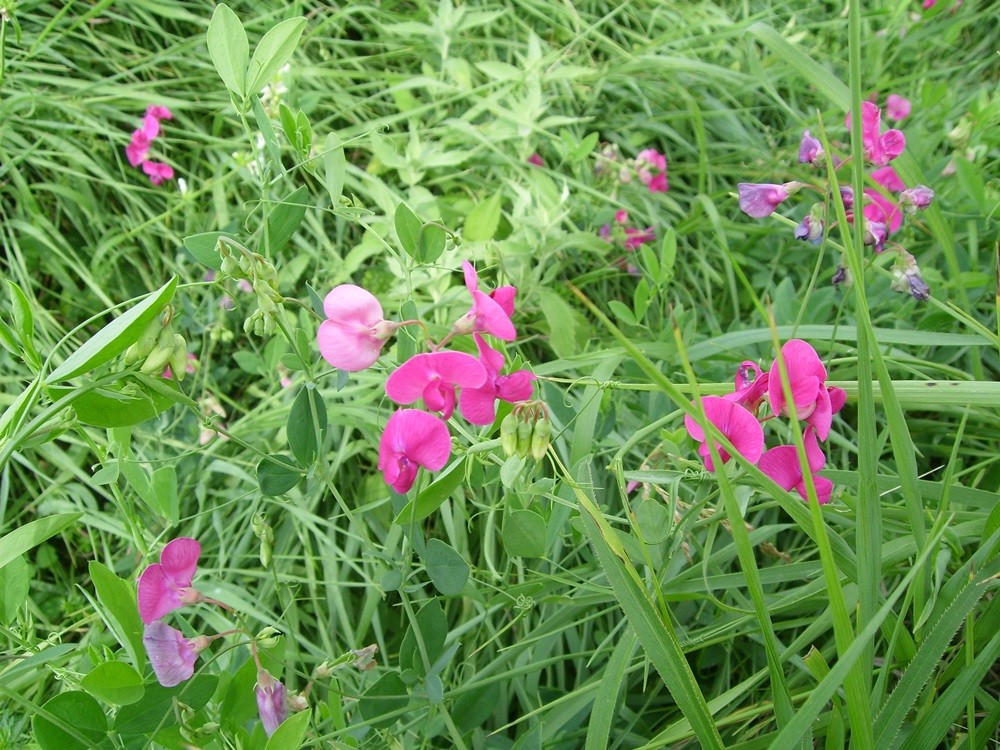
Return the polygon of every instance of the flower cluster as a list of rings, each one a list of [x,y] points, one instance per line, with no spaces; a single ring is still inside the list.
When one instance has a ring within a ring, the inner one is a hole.
[[[174,178],[174,169],[165,163],[149,160],[148,155],[152,142],[159,136],[161,128],[161,120],[171,120],[173,116],[166,106],[151,105],[146,111],[141,127],[133,131],[130,142],[126,149],[126,155],[130,164],[134,167],[141,167],[153,185],[159,185],[163,182]]]
[[[221,271],[223,275],[237,280],[237,287],[242,291],[252,291],[257,297],[258,309],[244,320],[244,332],[248,334],[252,333],[259,336],[269,336],[275,332],[277,325],[276,321],[279,308],[284,302],[284,296],[277,290],[279,283],[276,267],[269,260],[227,237],[219,237],[218,246],[221,257]]]
[[[502,286],[488,293],[479,289],[478,275],[471,263],[465,262],[463,267],[466,286],[473,304],[455,323],[443,342],[409,358],[388,376],[385,386],[387,397],[405,407],[422,400],[426,410],[402,408],[391,415],[380,440],[378,465],[387,483],[399,494],[411,489],[420,466],[435,472],[445,466],[451,454],[451,437],[446,422],[457,410],[472,425],[490,425],[496,418],[496,399],[514,403],[532,398],[534,375],[522,369],[503,375],[504,355],[490,346],[482,334],[504,341],[513,341],[517,335],[512,320],[516,287]],[[386,320],[380,303],[369,291],[354,285],[346,284],[335,287],[323,300],[327,319],[320,325],[317,335],[319,351],[331,366],[350,372],[359,371],[374,365],[383,346],[400,326],[421,323],[415,320],[396,322]],[[473,335],[479,356],[441,349],[454,336]]]
[[[666,192],[669,188],[667,177],[667,157],[652,148],[642,150],[632,161],[623,157],[617,144],[603,143],[598,150],[594,169],[596,177],[618,184],[629,184],[636,178],[653,193]]]
[[[734,392],[723,397],[709,396],[700,400],[707,420],[719,430],[746,461],[758,465],[759,469],[786,490],[796,489],[803,498],[807,498],[806,481],[797,450],[794,446],[779,446],[766,450],[762,423],[776,417],[792,416],[805,421],[804,444],[806,461],[820,504],[829,502],[833,482],[816,474],[825,466],[826,458],[819,444],[828,437],[832,424],[832,418],[844,405],[847,396],[842,389],[826,385],[827,372],[814,348],[805,341],[794,339],[785,343],[769,371],[764,372],[754,363],[745,360],[737,369]],[[716,470],[704,430],[696,420],[689,416],[684,420],[688,432],[700,445],[698,451],[710,471]],[[723,464],[732,457],[717,441],[714,445]],[[766,400],[772,413],[762,418],[759,414]],[[785,379],[781,376],[783,362]]]
[[[145,327],[138,340],[127,349],[124,355],[125,365],[131,365],[142,362],[140,369],[143,373],[150,375],[161,375],[168,379],[172,377],[179,381],[183,380],[185,375],[194,371],[191,361],[195,356],[187,353],[187,344],[185,338],[180,334],[175,333],[173,326],[174,308],[168,304],[161,314],[154,317]]]
[[[929,206],[935,195],[931,189],[921,184],[908,189],[889,163],[905,151],[906,142],[904,134],[898,129],[882,130],[880,108],[869,100],[862,104],[862,136],[864,160],[876,168],[868,176],[879,188],[866,188],[861,202],[864,225],[863,242],[877,253],[885,252],[888,242],[898,254],[894,274],[899,278],[901,273],[914,283],[894,284],[893,289],[908,292],[917,299],[926,300],[930,293],[911,254],[896,243],[889,243],[889,237],[900,229],[904,214],[912,214]],[[763,218],[772,214],[784,201],[805,187],[824,194],[826,200],[815,203],[794,230],[795,237],[818,245],[822,243],[827,226],[829,190],[819,186],[796,181],[781,184],[761,183],[738,183],[739,208],[752,218]],[[799,163],[820,166],[825,164],[826,154],[821,142],[806,129],[799,145]],[[911,109],[910,101],[891,93],[886,102],[886,116],[897,121],[909,116]],[[840,194],[849,222],[853,223],[856,210],[853,189],[841,186]],[[835,285],[849,280],[842,263],[833,280]],[[853,119],[849,112],[845,121],[849,130]],[[834,158],[838,167],[847,161]]]
[[[627,253],[631,253],[642,244],[655,241],[656,235],[653,226],[642,229],[628,226],[628,211],[620,210],[615,213],[613,224],[604,224],[599,231],[599,236],[616,247]],[[612,265],[632,273],[636,273],[637,269],[629,263],[626,256],[622,256],[612,261]]]

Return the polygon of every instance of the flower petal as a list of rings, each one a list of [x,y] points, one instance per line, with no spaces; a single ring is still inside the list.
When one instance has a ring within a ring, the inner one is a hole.
[[[149,565],[140,575],[137,584],[137,604],[142,621],[147,624],[152,623],[182,605],[178,589],[174,586],[165,572],[161,564],[157,563]]]
[[[185,638],[181,632],[158,620],[145,625],[143,636],[143,642],[158,682],[165,687],[173,687],[188,679],[193,675],[197,654],[189,639]]]
[[[345,324],[356,324],[371,328],[383,319],[383,311],[378,299],[368,291],[353,284],[344,284],[336,287],[327,294],[324,300],[324,311],[328,319]]]
[[[354,372],[366,369],[376,362],[385,342],[376,338],[364,329],[357,326],[345,325],[333,320],[327,320],[320,324],[317,334],[317,343],[321,354],[330,365],[338,369],[350,372]]]

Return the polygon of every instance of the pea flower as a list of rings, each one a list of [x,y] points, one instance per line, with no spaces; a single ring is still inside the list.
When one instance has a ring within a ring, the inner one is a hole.
[[[669,188],[666,175],[667,163],[666,156],[661,154],[655,149],[645,149],[638,154],[634,163],[635,168],[641,182],[647,186],[650,192],[666,192]]]
[[[512,403],[531,399],[535,375],[523,369],[506,375],[499,374],[504,365],[504,357],[502,353],[491,348],[477,332],[474,336],[479,352],[479,359],[488,375],[481,386],[463,388],[459,395],[459,408],[462,415],[470,424],[481,425],[492,424],[496,417],[495,401],[498,399]]]
[[[881,133],[881,111],[874,103],[866,101],[862,103],[862,130],[864,155],[867,160],[876,166],[884,166],[904,152],[906,143],[905,137],[901,131],[894,129]],[[852,113],[848,113],[846,120],[847,128],[851,127]]]
[[[259,669],[255,690],[259,714],[266,736],[271,737],[280,725],[287,717],[288,712],[286,687],[266,670],[264,668]]]
[[[544,162],[541,156],[535,151],[527,160],[527,162],[535,166],[541,167],[545,166]]]
[[[832,425],[832,415],[838,412],[846,401],[846,395],[842,389],[825,386],[827,372],[814,348],[806,342],[798,339],[791,339],[782,346],[780,357],[784,363],[788,386],[796,416],[814,427],[820,440],[825,440]],[[791,413],[780,373],[779,362],[777,358],[772,365],[768,386],[768,396],[773,412],[777,415],[787,416]]]
[[[815,203],[809,213],[805,216],[800,224],[795,227],[794,232],[795,238],[808,241],[815,245],[822,244],[825,222],[825,203]]]
[[[150,105],[146,111],[146,116],[154,118],[158,120],[170,120],[174,118],[171,112],[167,107],[160,105]]]
[[[795,489],[804,500],[808,498],[805,481],[797,449],[793,446],[779,446],[766,451],[760,458],[758,468],[786,491]],[[833,486],[832,480],[816,475],[825,465],[827,459],[818,444],[816,430],[808,426],[803,437],[807,464],[813,480],[818,502],[823,505],[829,501]]]
[[[480,360],[463,352],[442,351],[418,354],[409,359],[389,376],[385,384],[386,394],[396,403],[408,405],[422,398],[428,410],[442,412],[445,419],[450,418],[456,405],[456,388],[479,388],[487,381],[487,372]]]
[[[141,163],[143,171],[150,179],[150,181],[154,186],[158,186],[166,180],[174,179],[175,174],[173,168],[164,163],[151,161],[148,160]]]
[[[178,630],[158,620],[145,624],[143,636],[143,642],[157,680],[163,687],[173,687],[190,678],[193,674],[197,655],[208,647],[210,640],[207,636],[198,636],[189,640]]]
[[[318,347],[322,356],[333,367],[350,372],[360,371],[369,367],[377,360],[382,347],[395,330],[403,324],[384,321],[382,308],[375,296],[363,288],[350,284],[343,284],[334,288],[324,299],[324,311],[328,319],[320,325],[317,334]]]
[[[505,341],[513,341],[516,337],[516,331],[511,320],[514,310],[514,300],[517,289],[512,286],[501,287],[488,294],[478,290],[478,274],[470,262],[464,260],[463,267],[466,286],[473,299],[473,305],[467,313],[454,324],[452,335],[476,332],[487,333]]]
[[[754,415],[744,407],[733,401],[718,396],[706,396],[701,401],[707,418],[729,441],[740,455],[751,463],[756,463],[760,457],[764,446],[764,439],[762,427]],[[688,414],[685,418],[685,425],[690,436],[700,443],[698,452],[703,458],[706,468],[710,471],[716,471],[704,431],[697,422]],[[716,444],[722,463],[726,463],[732,456],[717,442]]]
[[[734,393],[722,397],[727,400],[740,405],[755,415],[767,394],[769,376],[769,372],[762,372],[760,367],[751,361],[744,361],[739,365],[734,379],[736,389]]]
[[[890,119],[896,121],[900,121],[908,117],[911,111],[911,102],[898,94],[889,94],[886,101],[886,116]]]
[[[129,144],[126,148],[126,155],[129,162],[133,167],[138,167],[145,162],[150,148],[150,139],[143,129],[134,130]]]
[[[825,152],[820,141],[811,135],[809,130],[805,130],[800,144],[798,161],[801,163],[807,163],[815,166],[821,165],[825,156]]]
[[[776,208],[799,188],[800,184],[796,182],[784,183],[786,184],[752,183],[738,183],[738,188],[740,209],[748,215],[754,218],[763,218],[772,214]]]
[[[399,494],[405,493],[413,486],[419,465],[434,472],[444,467],[450,455],[451,440],[447,425],[439,418],[426,412],[414,409],[403,409],[396,412],[389,418],[380,441],[378,469],[382,471],[386,482]]]
[[[916,187],[903,190],[900,194],[900,204],[906,213],[912,214],[919,210],[925,210],[930,204],[934,197],[934,191],[930,188],[919,183]]]
[[[926,301],[930,295],[929,287],[922,277],[922,273],[914,257],[907,251],[901,250],[898,255],[892,271],[894,278],[891,287],[895,292],[908,293],[915,299],[919,301]]]
[[[166,544],[161,552],[159,563],[149,565],[138,578],[137,587],[137,599],[140,616],[144,623],[149,624],[182,606],[206,601],[201,593],[191,586],[201,550],[200,544],[192,538],[179,537]]]

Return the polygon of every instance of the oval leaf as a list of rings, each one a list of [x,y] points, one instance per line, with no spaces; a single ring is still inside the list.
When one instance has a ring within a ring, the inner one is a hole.
[[[268,31],[257,45],[247,68],[247,76],[250,82],[246,89],[247,94],[257,93],[274,77],[294,52],[306,24],[306,18],[296,17],[279,23]]]
[[[545,521],[539,514],[529,510],[519,510],[513,512],[506,520],[503,527],[502,536],[503,544],[509,555],[513,556],[534,557],[542,557],[545,552],[545,538],[546,532]]]
[[[282,495],[292,489],[302,478],[302,471],[296,466],[291,458],[280,454],[271,457],[262,459],[257,467],[257,480],[262,494],[271,497]]]
[[[227,88],[241,99],[246,98],[246,83],[249,54],[249,43],[244,29],[237,15],[226,4],[221,4],[216,7],[209,25],[207,36],[208,47],[212,62]]]
[[[50,397],[55,401],[76,390],[80,390],[80,395],[72,401],[71,405],[79,421],[84,424],[106,428],[124,427],[139,424],[153,418],[174,404],[174,400],[160,392],[145,388],[140,382],[133,381],[124,387],[119,383],[97,390],[85,391],[66,386],[58,386],[47,389]],[[176,390],[177,386],[171,381],[163,380],[165,386]]]
[[[422,223],[405,203],[400,203],[396,209],[394,217],[395,229],[401,245],[408,255],[416,257],[418,239],[421,233]]]
[[[461,593],[469,577],[470,570],[468,564],[460,554],[446,543],[438,539],[432,539],[427,543],[423,556],[423,560],[429,576],[434,586],[442,595],[453,596]]]
[[[388,726],[395,722],[398,717],[393,716],[383,719],[379,718],[407,707],[408,699],[406,687],[399,675],[395,672],[389,672],[382,677],[365,691],[358,704],[359,711],[365,720],[371,722],[373,726],[380,727]]]
[[[143,697],[144,689],[142,677],[130,666],[122,662],[112,661],[100,664],[91,672],[82,678],[81,683],[85,690],[98,699],[107,703],[117,705],[125,705],[137,702]]]
[[[221,232],[207,232],[186,237],[183,241],[185,248],[201,263],[207,267],[217,271],[221,271],[222,259],[218,249],[218,237],[225,237],[234,241],[238,239],[232,234]]]
[[[419,234],[415,259],[422,263],[432,263],[439,259],[445,249],[446,241],[446,232],[442,227],[436,224],[425,224]]]
[[[330,133],[327,137],[322,158],[325,171],[325,184],[331,199],[331,203],[334,208],[338,205],[343,192],[346,174],[346,159],[341,141],[335,133]]]
[[[32,727],[36,741],[43,750],[90,750],[95,747],[105,738],[108,727],[106,717],[101,707],[93,697],[82,691],[71,691],[57,695],[42,706],[43,713],[36,714],[32,719]]]
[[[308,726],[311,713],[307,711],[302,711],[289,717],[283,721],[268,741],[265,750],[294,750],[302,745]]]

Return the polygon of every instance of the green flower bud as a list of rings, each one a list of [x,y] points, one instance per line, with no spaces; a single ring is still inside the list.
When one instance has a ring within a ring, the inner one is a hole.
[[[517,435],[519,422],[516,416],[511,412],[501,421],[500,434],[501,445],[504,453],[508,458],[513,456],[516,452],[517,448]]]
[[[531,441],[533,430],[533,426],[531,422],[527,421],[519,421],[517,431],[517,446],[516,455],[521,458],[527,457],[531,447]]]
[[[236,258],[227,253],[223,256],[221,266],[221,271],[224,275],[237,278],[242,276],[240,265]]]
[[[534,424],[530,446],[530,455],[538,462],[542,461],[549,446],[552,432],[551,422],[543,415]]]

